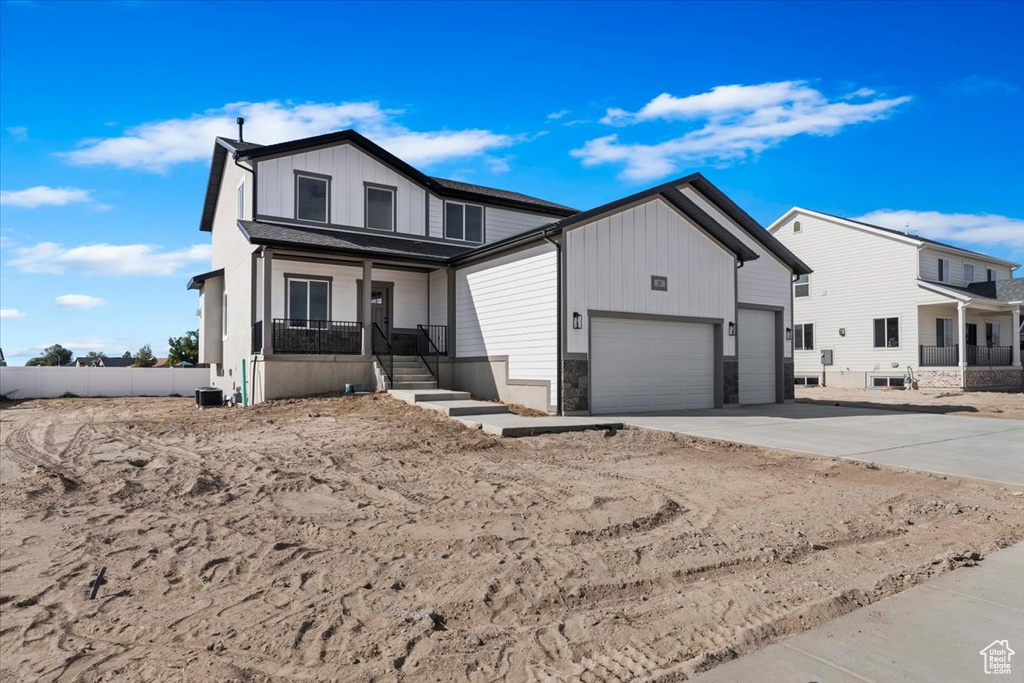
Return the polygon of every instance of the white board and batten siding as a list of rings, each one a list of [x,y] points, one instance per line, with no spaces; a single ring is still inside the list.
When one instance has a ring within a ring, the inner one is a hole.
[[[735,319],[735,257],[658,198],[568,230],[564,237],[566,256],[566,298],[565,324],[568,353],[588,353],[589,310],[673,316],[722,319],[725,324]],[[652,275],[668,277],[668,291],[652,291],[651,280]],[[724,356],[735,354],[735,337],[724,336]],[[573,329],[572,320],[574,311],[584,316],[583,329]]]
[[[460,269],[456,273],[456,353],[459,358],[508,357],[509,380],[544,380],[550,382],[548,405],[555,405],[557,372],[557,252],[552,245],[544,244]]]
[[[425,235],[426,190],[393,169],[349,144],[341,144],[305,152],[258,161],[258,213],[265,216],[295,219],[295,171],[303,171],[330,176],[330,223],[361,228],[365,225],[364,206],[365,182],[396,187],[396,232],[417,235]]]
[[[784,324],[789,327],[791,319],[791,291],[792,271],[746,231],[716,206],[709,201],[698,191],[690,186],[686,185],[680,188],[681,192],[728,230],[746,246],[759,255],[758,259],[744,263],[737,273],[738,299],[739,304],[753,304],[782,307]],[[788,358],[792,355],[791,342],[784,340],[783,356]],[[741,347],[740,356],[744,353]]]
[[[832,349],[834,364],[828,371],[873,372],[902,375],[907,365],[918,367],[918,320],[917,245],[897,235],[889,236],[873,230],[847,227],[819,217],[799,213],[773,231],[774,236],[816,271],[809,276],[809,296],[794,298],[793,324],[813,323],[814,327],[814,349],[794,351],[795,375],[800,376],[821,376],[820,349]],[[874,348],[873,319],[884,317],[899,317],[900,344],[898,348]],[[795,233],[793,224],[797,219],[801,225],[800,231]]]

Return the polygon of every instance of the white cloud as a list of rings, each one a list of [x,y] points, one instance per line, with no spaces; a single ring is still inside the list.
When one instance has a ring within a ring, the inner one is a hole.
[[[91,190],[69,187],[52,187],[42,185],[20,190],[8,190],[0,191],[0,204],[26,208],[36,208],[42,206],[62,206],[74,203],[88,203],[92,201]]]
[[[65,294],[57,297],[55,301],[56,305],[61,308],[80,310],[86,310],[94,308],[105,303],[103,299],[89,295],[79,294]]]
[[[59,274],[70,272],[86,275],[141,276],[163,276],[175,274],[187,265],[210,261],[210,246],[202,244],[171,251],[161,251],[159,247],[144,244],[122,245],[96,244],[67,248],[60,244],[51,242],[44,242],[31,246],[12,249],[16,256],[8,263],[23,272]]]
[[[16,141],[25,141],[28,137],[28,128],[24,126],[11,126],[6,128],[7,133]]]
[[[636,181],[653,179],[675,172],[682,163],[703,161],[724,162],[742,159],[779,144],[786,139],[802,134],[830,136],[853,124],[881,120],[888,117],[896,107],[911,100],[908,96],[872,99],[874,92],[864,87],[844,98],[831,100],[801,80],[753,85],[733,85],[717,86],[704,93],[682,97],[662,93],[635,112],[609,108],[601,123],[623,126],[653,121],[681,122],[690,128],[681,135],[659,143],[622,143],[615,134],[592,139],[570,154],[581,159],[585,166],[612,163],[624,165],[623,177]]]
[[[881,209],[859,216],[855,220],[887,228],[903,231],[908,229],[913,234],[942,241],[982,245],[1007,245],[1018,248],[1024,247],[1024,220],[996,214],[943,213],[935,211],[924,211]]]
[[[26,317],[26,313],[17,309],[10,308],[8,309],[0,309],[0,319],[14,319]]]
[[[481,155],[489,150],[506,147],[520,141],[520,137],[478,129],[415,132],[395,122],[400,111],[383,109],[375,102],[297,104],[270,101],[266,102],[237,102],[187,117],[152,122],[133,127],[118,137],[88,139],[81,142],[78,149],[60,154],[71,163],[81,165],[108,165],[162,173],[174,164],[208,159],[214,136],[237,137],[236,116],[245,116],[245,139],[267,144],[304,138],[353,127],[409,163],[426,165],[446,160]]]
[[[567,109],[563,109],[546,115],[548,120],[559,120],[563,118],[568,115],[571,111]]]

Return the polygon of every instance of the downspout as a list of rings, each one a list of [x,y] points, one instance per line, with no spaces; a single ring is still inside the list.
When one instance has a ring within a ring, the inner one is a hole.
[[[556,265],[556,309],[557,313],[556,330],[556,414],[560,416],[563,414],[562,387],[562,375],[563,371],[562,352],[563,309],[562,302],[562,249],[560,244],[551,239],[546,231],[542,235],[543,239],[553,245],[556,249],[557,254]]]

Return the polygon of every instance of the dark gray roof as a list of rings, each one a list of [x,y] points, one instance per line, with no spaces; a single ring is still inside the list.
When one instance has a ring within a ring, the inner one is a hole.
[[[853,223],[922,242],[960,251],[966,253],[976,255],[983,258],[991,260],[1004,261],[983,253],[963,248],[959,246],[925,237],[915,234],[876,225],[821,211],[813,210],[817,213]]]
[[[432,179],[447,189],[470,193],[493,198],[502,199],[525,203],[533,204],[539,207],[546,207],[562,211],[576,212],[573,208],[520,193],[447,179],[432,177]]]
[[[972,294],[1005,302],[1018,301],[1024,301],[1024,278],[1013,278],[1009,279],[975,283],[967,286],[966,291]]]
[[[444,264],[451,257],[470,251],[472,248],[438,241],[426,241],[422,238],[411,239],[371,233],[359,228],[353,228],[344,230],[289,226],[273,223],[239,220],[238,224],[251,244],[302,249],[312,248],[317,251],[356,254],[370,256],[394,256],[409,260]]]
[[[222,268],[193,276],[189,281],[186,288],[190,290],[195,289],[199,289],[205,281],[211,278],[221,276],[224,274],[224,269]]]
[[[240,141],[222,137],[215,138],[222,144],[227,146],[234,151],[240,152],[245,152],[264,147],[262,144],[245,141]]]

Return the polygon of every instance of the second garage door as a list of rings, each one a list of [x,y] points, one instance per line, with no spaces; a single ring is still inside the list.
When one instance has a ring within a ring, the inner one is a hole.
[[[714,408],[714,330],[712,324],[617,318],[591,318],[591,413],[596,414],[661,411]]]
[[[738,316],[739,392],[739,400],[742,405],[772,403],[776,402],[776,345],[775,312],[770,311],[740,308]]]

